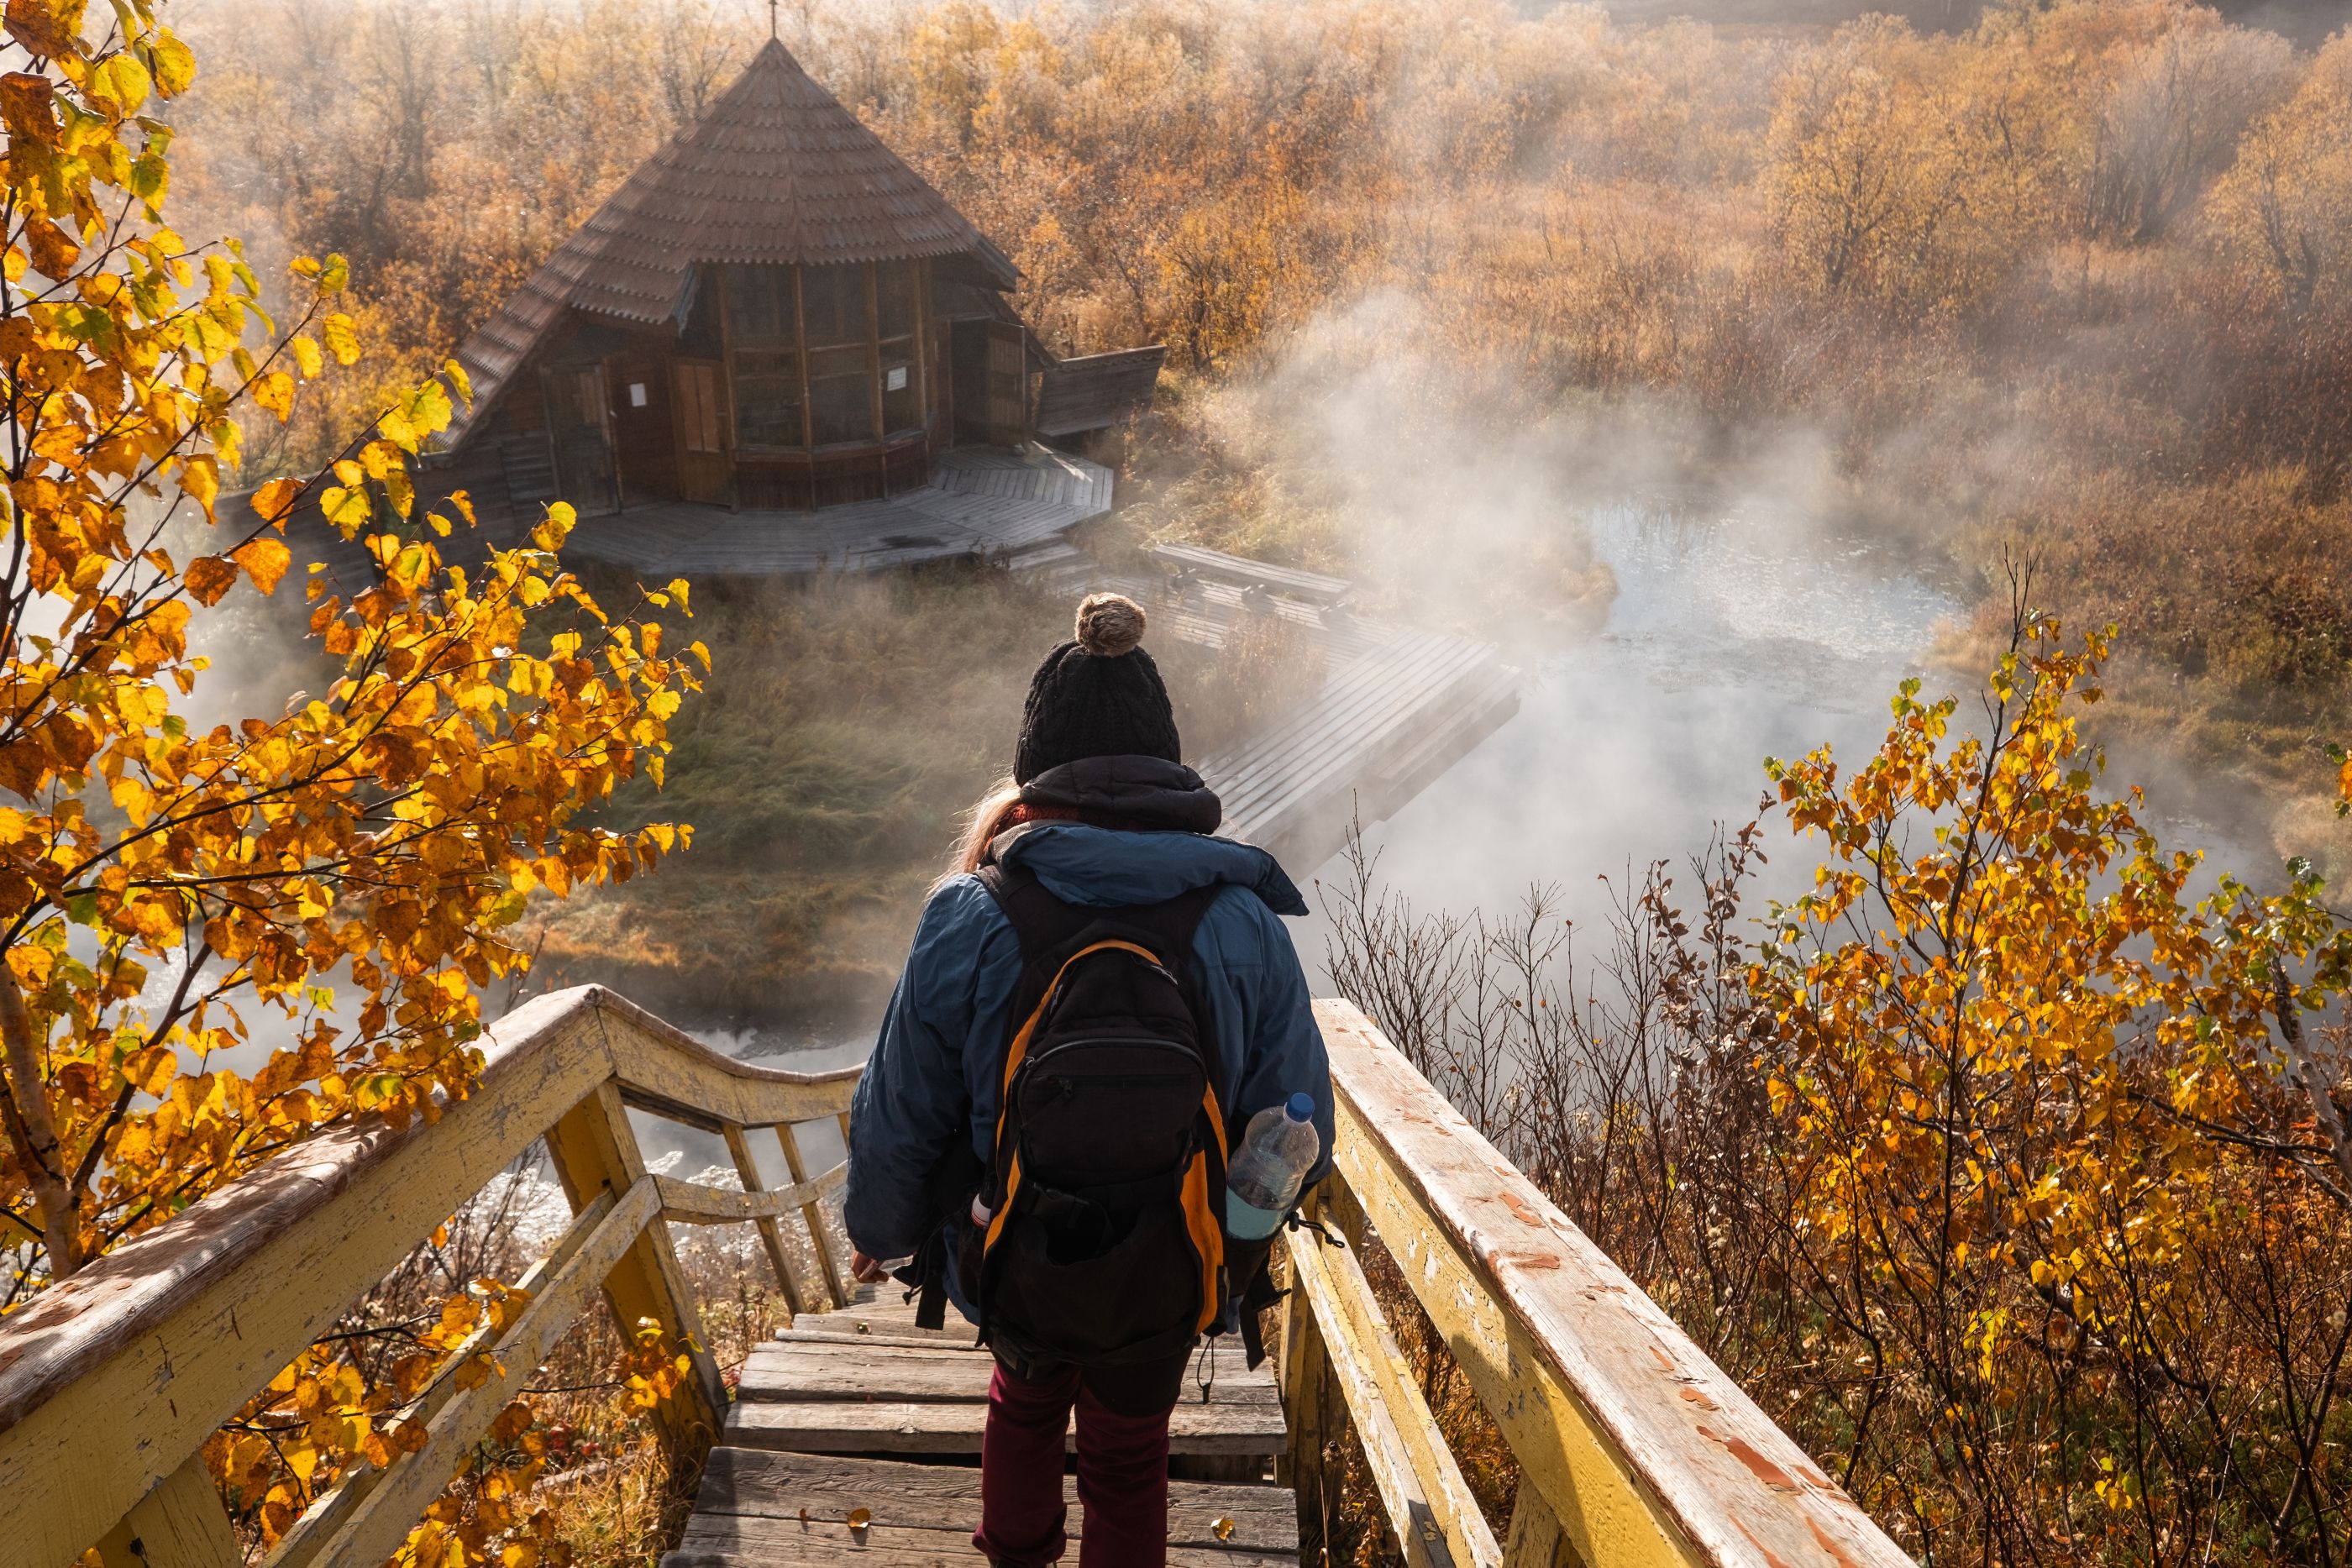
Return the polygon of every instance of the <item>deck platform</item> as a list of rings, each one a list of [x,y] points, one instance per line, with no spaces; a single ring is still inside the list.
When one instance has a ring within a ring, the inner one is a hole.
[[[734,511],[684,503],[661,503],[581,520],[568,545],[569,551],[656,574],[701,578],[794,576],[829,570],[855,572],[940,559],[1009,557],[1050,541],[1110,509],[1113,476],[1101,465],[1044,448],[961,447],[943,455],[929,484],[896,497],[807,511]]]
[[[799,1314],[791,1328],[756,1347],[747,1359],[679,1548],[663,1559],[663,1568],[787,1568],[857,1560],[894,1568],[980,1561],[968,1541],[979,1517],[979,1454],[992,1359],[966,1329],[920,1330],[896,1287],[867,1287],[839,1312]],[[1222,1342],[1198,1356],[1171,1422],[1171,1559],[1177,1568],[1297,1563],[1297,1529],[1293,1494],[1260,1481],[1286,1443],[1286,1423],[1269,1365],[1249,1372],[1238,1347]],[[1085,1521],[1073,1490],[1069,1535],[1082,1540]],[[856,1531],[845,1521],[859,1507],[871,1517]]]
[[[895,497],[812,510],[743,510],[683,502],[656,502],[580,518],[566,546],[567,558],[594,559],[632,569],[652,580],[808,576],[826,571],[852,573],[947,559],[1011,559],[1050,549],[1075,527],[1110,510],[1114,478],[1108,467],[1034,444],[1024,449],[962,446],[942,455],[929,484]],[[362,545],[337,538],[313,512],[296,521],[289,542],[300,559],[323,560],[346,593],[373,581],[373,570]],[[485,522],[477,533],[459,530],[442,545],[445,558],[461,559],[468,539],[509,549],[527,536],[528,525]]]

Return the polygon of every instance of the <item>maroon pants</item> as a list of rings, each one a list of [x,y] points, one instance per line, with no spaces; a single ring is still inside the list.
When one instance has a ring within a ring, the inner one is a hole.
[[[1003,1568],[1042,1568],[1061,1559],[1066,1545],[1063,1486],[1065,1437],[1076,1403],[1076,1492],[1085,1512],[1080,1568],[1163,1568],[1166,1560],[1168,1426],[1178,1381],[1153,1375],[1142,1389],[1087,1378],[1073,1365],[1021,1376],[999,1364],[992,1380],[982,1451],[982,1519],[972,1542],[982,1554]]]

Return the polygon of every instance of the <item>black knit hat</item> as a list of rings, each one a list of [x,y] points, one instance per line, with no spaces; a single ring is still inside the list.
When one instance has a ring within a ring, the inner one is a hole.
[[[1181,743],[1166,688],[1150,656],[1139,646],[1146,625],[1142,607],[1119,594],[1092,594],[1078,606],[1075,639],[1056,646],[1037,668],[1026,700],[1014,765],[1015,781],[1024,784],[1042,772],[1080,758],[1105,756],[1144,756],[1181,763]]]

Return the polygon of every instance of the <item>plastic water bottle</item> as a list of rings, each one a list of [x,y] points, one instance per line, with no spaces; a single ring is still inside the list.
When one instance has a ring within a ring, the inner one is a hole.
[[[1225,1228],[1235,1239],[1255,1239],[1271,1235],[1296,1202],[1307,1173],[1312,1168],[1320,1152],[1319,1138],[1312,1124],[1314,1103],[1309,1094],[1295,1092],[1285,1105],[1264,1109],[1251,1119],[1241,1145],[1229,1160]]]

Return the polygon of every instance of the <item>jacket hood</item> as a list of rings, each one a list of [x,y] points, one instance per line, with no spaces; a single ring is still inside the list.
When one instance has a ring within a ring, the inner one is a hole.
[[[1162,902],[1200,887],[1223,883],[1250,889],[1277,915],[1302,916],[1309,912],[1299,892],[1271,854],[1255,846],[1196,832],[1118,831],[1079,824],[1044,822],[1019,826],[996,838],[991,851],[1001,864],[1026,866],[1050,893],[1066,903],[1097,908]]]
[[[1118,755],[1085,758],[1040,772],[1021,787],[1021,798],[1025,804],[1076,810],[1085,818],[1114,818],[1118,826],[1204,834],[1213,832],[1223,818],[1220,800],[1192,768],[1149,755]]]

